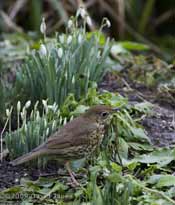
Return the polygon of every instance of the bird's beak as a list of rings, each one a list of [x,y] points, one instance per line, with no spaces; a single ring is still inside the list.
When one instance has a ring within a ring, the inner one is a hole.
[[[112,110],[113,112],[117,112],[120,111],[120,108],[113,108]]]

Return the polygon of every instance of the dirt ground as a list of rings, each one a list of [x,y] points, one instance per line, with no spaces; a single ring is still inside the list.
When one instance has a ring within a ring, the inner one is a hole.
[[[104,78],[103,82],[99,86],[100,91],[103,89],[115,92],[119,92],[122,95],[128,97],[130,103],[134,103],[141,102],[146,100],[154,104],[153,112],[154,114],[150,116],[143,119],[142,123],[145,128],[147,133],[150,138],[152,143],[157,146],[172,146],[175,142],[175,122],[173,122],[173,115],[175,115],[175,107],[167,103],[162,104],[156,97],[156,90],[151,90],[142,85],[132,83],[124,79],[119,83],[117,76],[112,75],[108,73]],[[0,190],[10,187],[13,185],[19,184],[20,178],[28,175],[35,179],[41,174],[35,169],[28,170],[22,166],[14,167],[10,166],[7,159],[2,162],[4,163],[0,163]],[[44,171],[50,173],[54,171],[55,172],[55,168],[51,167]]]

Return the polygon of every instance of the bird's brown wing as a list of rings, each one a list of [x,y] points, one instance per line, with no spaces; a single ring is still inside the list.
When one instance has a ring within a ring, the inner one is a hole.
[[[46,143],[46,147],[49,149],[64,149],[73,146],[77,146],[88,143],[89,141],[88,135],[97,129],[97,124],[95,123],[90,122],[90,120],[79,117],[77,118],[76,118],[72,121],[68,123],[62,128],[51,136]]]

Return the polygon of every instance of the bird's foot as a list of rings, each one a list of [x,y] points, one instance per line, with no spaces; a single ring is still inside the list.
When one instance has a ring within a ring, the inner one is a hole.
[[[79,182],[77,181],[75,177],[77,175],[73,172],[72,171],[69,165],[69,162],[67,162],[66,165],[67,170],[71,178],[71,180],[73,184],[74,187],[79,186],[80,186]]]
[[[71,172],[69,173],[71,178],[73,188],[74,187],[80,186],[80,183],[76,180],[75,175],[75,173]]]

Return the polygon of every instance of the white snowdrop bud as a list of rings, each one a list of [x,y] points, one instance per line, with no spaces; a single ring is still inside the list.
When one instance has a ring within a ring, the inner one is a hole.
[[[107,18],[106,23],[107,27],[110,28],[111,26],[111,24],[109,20]]]
[[[30,99],[29,101],[26,102],[25,107],[26,109],[30,107],[31,103]]]
[[[48,120],[44,119],[44,126],[46,129],[47,125],[47,121]]]
[[[63,45],[64,41],[64,35],[60,35],[59,38],[59,40]]]
[[[47,107],[47,100],[42,100],[42,105],[43,103],[44,107]]]
[[[78,42],[80,45],[81,41],[82,43],[83,37],[80,33],[78,36]]]
[[[49,128],[47,128],[46,132],[46,136],[50,135],[49,134]]]
[[[72,36],[70,34],[67,39],[67,44],[70,44],[72,40]]]
[[[46,32],[46,27],[45,18],[43,16],[42,21],[40,27],[40,32],[43,34],[47,33]]]
[[[43,43],[42,45],[41,43],[39,52],[41,56],[46,56],[47,54],[47,50],[45,45]]]
[[[61,48],[59,48],[57,52],[59,58],[62,58],[63,54],[63,49]]]
[[[71,20],[69,20],[68,23],[68,28],[70,29],[73,25],[73,21]]]
[[[85,9],[83,8],[85,7],[80,7],[79,10],[79,12],[82,18],[85,18],[87,14]]]
[[[73,76],[72,79],[72,84],[76,83],[75,82],[75,76]]]
[[[67,118],[65,116],[63,123],[64,126],[67,122]]]
[[[91,16],[87,16],[86,21],[88,25],[88,26],[92,26],[92,21],[90,17]]]
[[[8,118],[10,116],[10,112],[9,109],[6,109],[6,114]]]
[[[17,103],[17,112],[20,112],[21,108],[21,102],[19,100]]]

